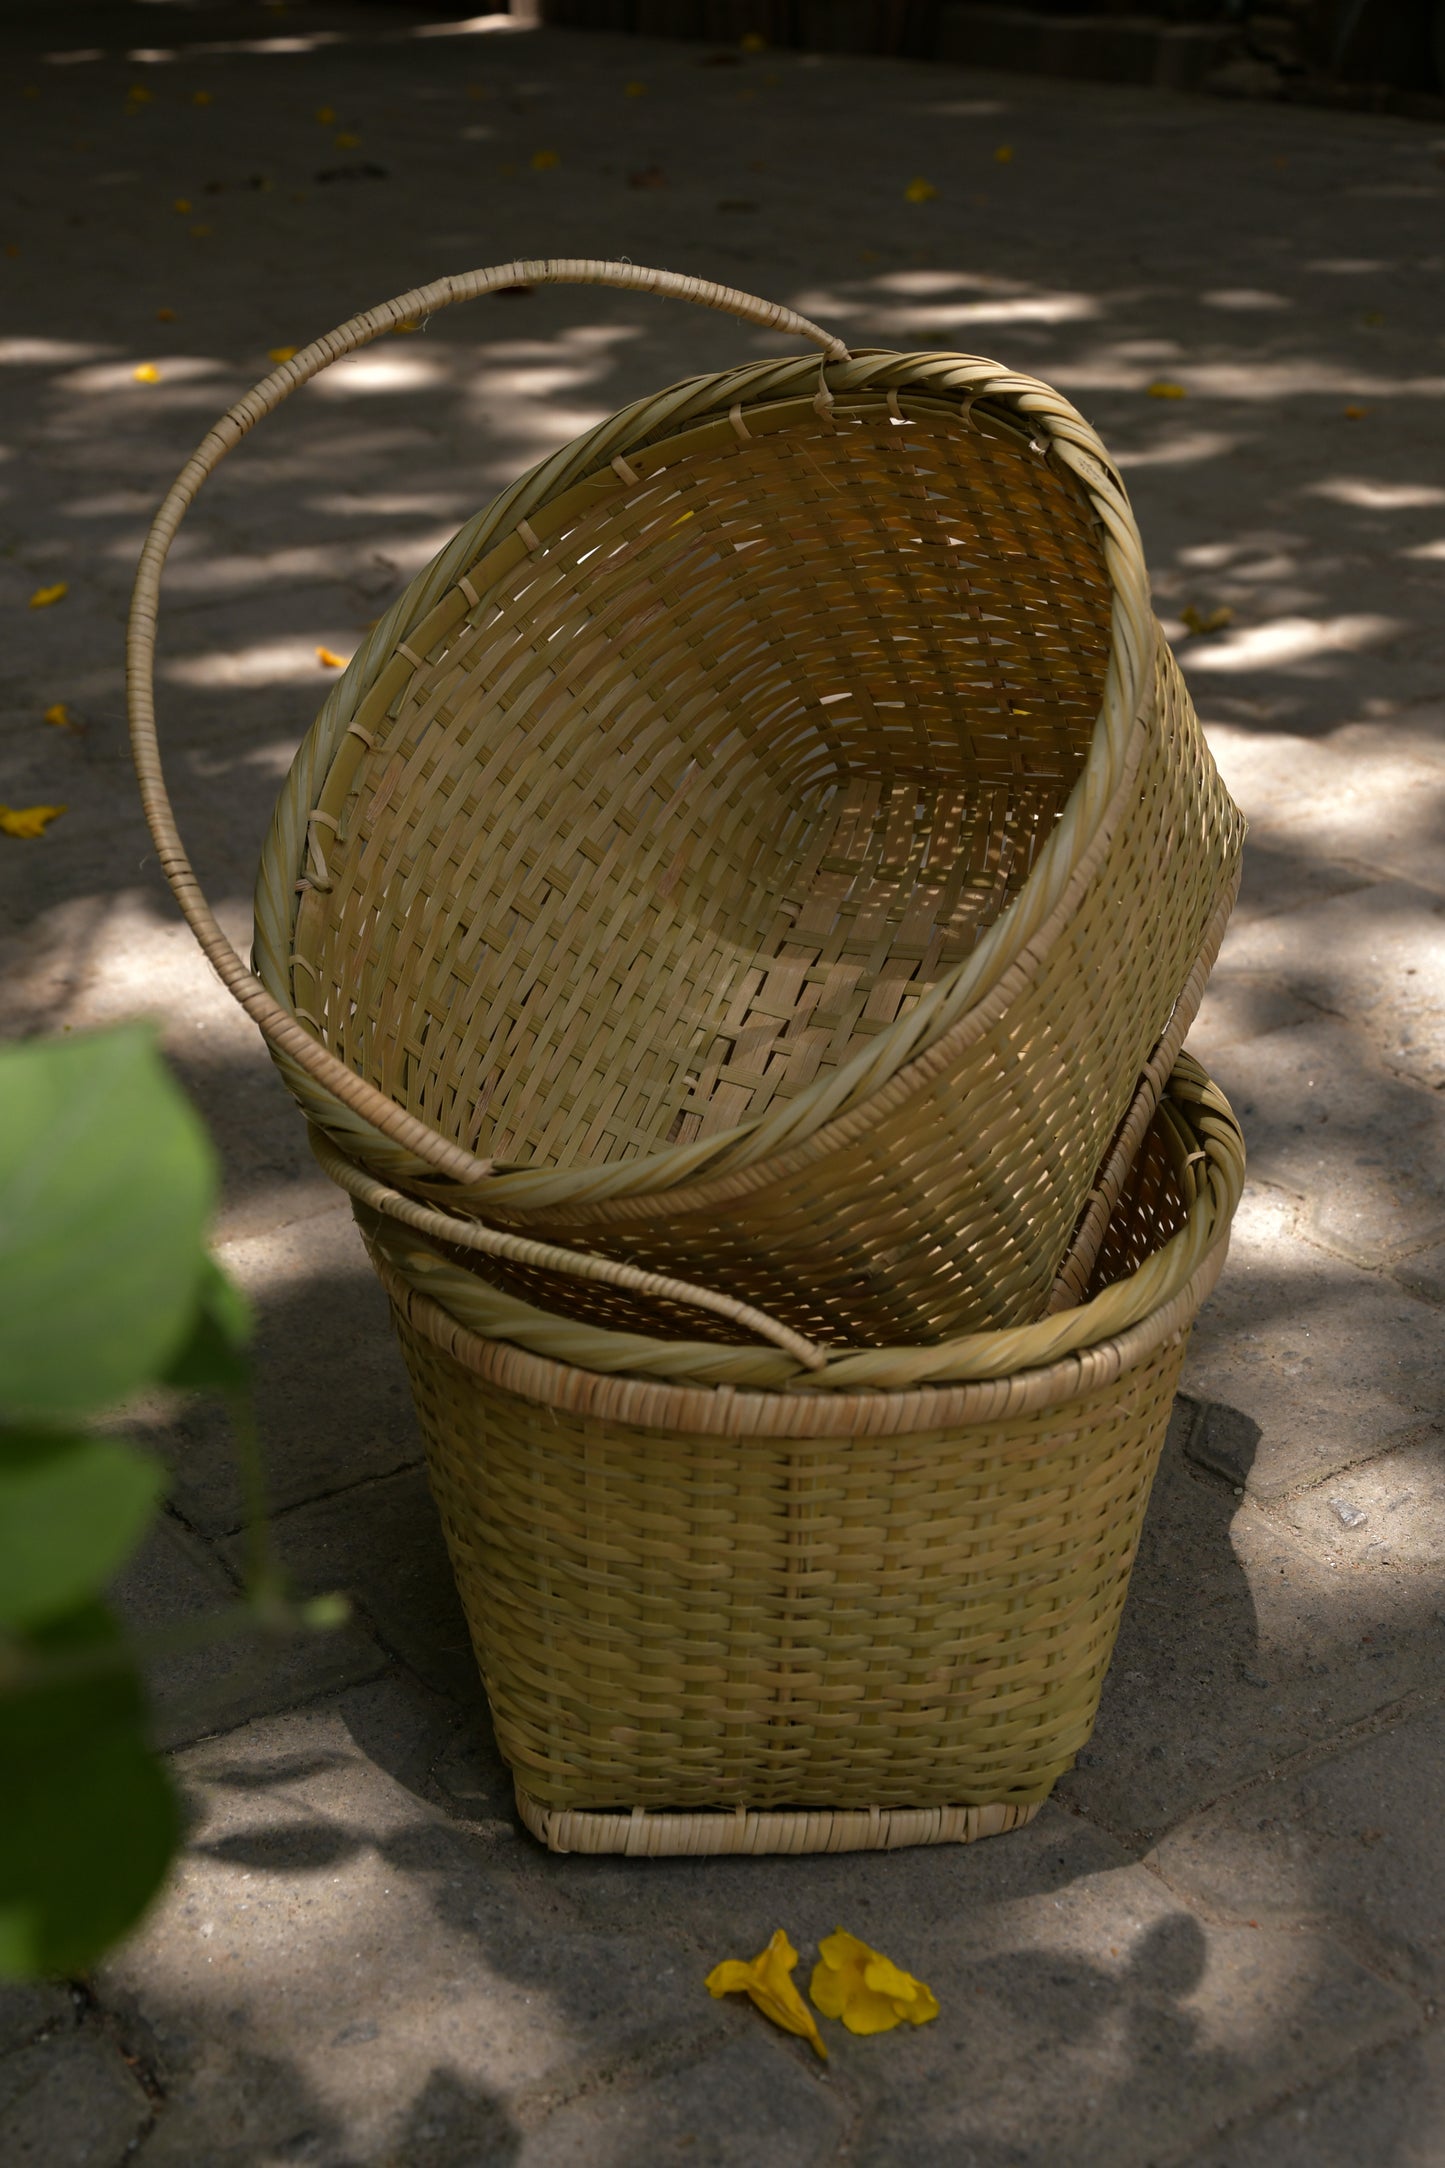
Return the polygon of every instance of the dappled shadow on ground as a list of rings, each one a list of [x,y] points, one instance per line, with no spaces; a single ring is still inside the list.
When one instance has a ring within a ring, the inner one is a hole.
[[[790,56],[699,74],[694,53],[551,35],[310,43],[297,9],[267,50],[140,61],[98,36],[98,59],[43,65],[13,128],[38,127],[0,336],[0,590],[11,608],[0,798],[69,805],[42,842],[5,851],[6,1030],[24,1032],[154,1013],[226,1161],[234,1266],[251,1271],[281,1550],[303,1586],[348,1589],[390,1675],[203,1749],[191,1773],[212,1804],[176,1898],[174,1939],[139,1946],[127,1989],[159,2034],[175,2092],[146,2160],[510,2161],[558,2066],[574,2090],[622,2068],[632,2121],[616,2160],[669,2159],[646,2060],[753,2038],[762,2021],[700,1997],[706,1961],[760,1947],[780,1918],[825,1933],[839,1916],[948,1983],[946,2023],[891,2043],[887,2096],[862,2094],[863,2161],[891,2116],[895,2161],[1146,2158],[1176,2099],[1202,2125],[1292,2059],[1328,1966],[1281,1960],[1242,2036],[1213,2014],[1220,1934],[1161,1893],[1106,1830],[1132,1842],[1413,1688],[1428,1664],[1427,1580],[1338,1571],[1173,1442],[1166,1456],[1094,1745],[1035,1828],[969,1853],[727,1864],[548,1861],[514,1830],[382,1305],[306,1156],[299,1118],[173,915],[138,811],[124,745],[118,656],[129,576],[150,509],[208,421],[288,346],[421,277],[535,248],[630,254],[750,285],[811,310],[857,342],[981,347],[1061,385],[1103,430],[1134,492],[1159,595],[1206,718],[1281,766],[1258,789],[1309,824],[1275,823],[1251,863],[1242,918],[1351,896],[1404,851],[1415,882],[1438,839],[1439,791],[1396,754],[1441,688],[1438,576],[1445,495],[1418,467],[1445,398],[1445,367],[1417,299],[1438,268],[1441,177],[1420,130],[1295,111],[1268,114],[871,64],[868,129],[857,127],[858,74]],[[336,369],[233,455],[186,527],[165,592],[160,710],[181,827],[239,945],[268,810],[293,748],[332,679],[317,648],[343,655],[457,525],[524,465],[637,394],[777,344],[719,319],[609,293],[542,289],[443,317]],[[1293,1025],[1316,1025],[1319,1004],[1226,1041],[1261,1172],[1320,1210],[1346,1186],[1305,1162]],[[1361,1195],[1419,1189],[1428,1150],[1401,1116],[1369,1171],[1366,1134],[1424,1104],[1418,1071],[1384,1081],[1356,986],[1328,1048]],[[224,1426],[191,1407],[166,1435],[184,1517],[225,1549],[238,1521]],[[1333,770],[1290,798],[1302,740],[1364,777],[1350,827]],[[1309,1275],[1282,1264],[1238,1336],[1293,1316]],[[815,2082],[782,2042],[732,2087]],[[1362,1395],[1405,1345],[1383,1321],[1360,1372]],[[196,2144],[204,2099],[226,2101],[235,2129]],[[1271,1023],[1275,964],[1239,966]],[[29,593],[63,579],[64,603],[29,614]],[[1185,609],[1233,622],[1185,639]],[[530,2027],[550,2028],[537,2069],[522,2051]],[[904,202],[917,170],[939,194]],[[1396,2158],[1382,2118],[1371,2158]]]

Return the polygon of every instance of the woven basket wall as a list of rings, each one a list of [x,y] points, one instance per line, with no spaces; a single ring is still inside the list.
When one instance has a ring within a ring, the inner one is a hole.
[[[427,1443],[431,1477],[501,1744],[531,1827],[557,1848],[678,1851],[841,1848],[977,1836],[1026,1818],[1089,1737],[1192,1319],[1221,1268],[1243,1171],[1242,1141],[1225,1102],[1188,1060],[1181,1062],[1115,1213],[1083,1318],[1098,1309],[1104,1332],[1125,1275],[1158,1266],[1157,1301],[1135,1325],[1041,1367],[1024,1366],[966,1384],[887,1393],[702,1389],[579,1369],[470,1332],[409,1274],[404,1247],[370,1245],[393,1305]]]
[[[723,1288],[825,1343],[922,1340],[1038,1315],[1107,1142],[1201,952],[1216,946],[1237,880],[1242,829],[1152,616],[1128,503],[1092,431],[1048,388],[964,356],[864,354],[819,369],[816,359],[750,365],[642,400],[535,470],[460,535],[379,625],[318,720],[282,796],[257,887],[257,970],[267,989],[351,1070],[485,1164],[478,1181],[446,1184],[281,1055],[282,1071],[308,1113],[353,1158],[403,1187],[512,1230]],[[489,1265],[502,1284],[560,1311],[655,1327],[659,1319],[556,1274]]]

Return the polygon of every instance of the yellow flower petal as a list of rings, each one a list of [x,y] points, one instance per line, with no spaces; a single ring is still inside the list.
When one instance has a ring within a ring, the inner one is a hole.
[[[726,1960],[714,1968],[705,1981],[710,1993],[717,1998],[732,1992],[745,1992],[758,2009],[781,2029],[808,2040],[821,2059],[827,2060],[828,2050],[790,1975],[799,1960],[783,1929],[776,1930],[764,1952],[752,1961]]]
[[[322,126],[330,126],[335,124],[337,117],[336,111],[328,105],[324,105],[316,109],[315,118]]]
[[[198,223],[190,226],[189,231],[190,236],[197,239],[209,237],[212,232],[211,225],[204,223]]]
[[[173,209],[180,214],[189,214],[193,209],[193,200],[178,196],[173,202]]]
[[[936,199],[938,192],[936,186],[923,177],[914,177],[904,190],[905,201],[916,204],[920,204]]]
[[[1001,145],[995,150],[994,155],[995,163],[1006,164],[1013,160],[1014,154],[1012,146],[1008,145]]]
[[[176,321],[176,313],[174,309],[162,306],[155,311],[156,321],[170,323]]]
[[[890,2030],[905,2020],[917,2026],[938,2016],[939,2006],[930,1989],[859,1939],[840,1928],[820,1943],[820,1958],[809,1987],[814,2005],[827,2016],[840,2019],[853,2034],[868,2035]]]
[[[12,808],[0,804],[0,831],[15,838],[32,839],[42,836],[47,825],[67,810],[65,805],[46,806],[38,805],[25,808]]]
[[[62,701],[53,704],[44,711],[43,720],[47,725],[59,728],[69,728],[73,727],[68,707]]]
[[[132,372],[133,380],[143,384],[154,384],[160,380],[160,371],[153,363],[146,363],[136,367]]]
[[[1207,613],[1201,613],[1195,606],[1189,605],[1180,612],[1181,618],[1190,633],[1197,636],[1210,634],[1224,629],[1233,621],[1234,613],[1229,606],[1220,606]]]
[[[68,591],[68,582],[60,581],[48,586],[42,587],[33,592],[29,600],[29,607],[33,609],[49,607],[63,599]]]
[[[209,91],[198,89],[192,93],[191,102],[197,106],[209,106],[213,101],[213,96]]]
[[[542,148],[533,154],[530,161],[532,169],[538,171],[550,170],[560,166],[560,155],[554,150]]]
[[[330,669],[341,669],[345,667],[347,658],[340,656],[324,646],[318,646],[315,651],[319,662],[322,667]]]
[[[1344,417],[1351,420],[1358,420],[1366,417],[1370,411],[1367,406],[1356,404],[1347,404],[1343,410]]]
[[[346,150],[360,147],[362,138],[357,134],[352,132],[344,131],[337,134],[334,139],[334,146],[339,149]]]
[[[268,350],[268,357],[273,363],[282,364],[293,358],[297,351],[296,346],[278,346]]]
[[[1184,398],[1187,394],[1185,386],[1173,381],[1160,379],[1152,382],[1146,387],[1147,395],[1154,398],[1171,400]]]

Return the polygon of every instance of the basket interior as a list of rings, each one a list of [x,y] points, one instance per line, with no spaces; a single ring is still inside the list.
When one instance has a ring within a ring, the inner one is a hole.
[[[966,955],[1024,882],[1086,760],[1109,656],[1111,595],[1091,508],[1075,480],[1013,433],[939,401],[838,404],[831,424],[799,400],[746,410],[632,454],[627,471],[579,486],[472,567],[446,629],[423,653],[406,648],[407,680],[348,750],[325,841],[326,881],[304,893],[295,935],[296,1007],[343,1060],[442,1132],[503,1163],[539,1165],[615,1160],[730,1129],[843,1062]]]

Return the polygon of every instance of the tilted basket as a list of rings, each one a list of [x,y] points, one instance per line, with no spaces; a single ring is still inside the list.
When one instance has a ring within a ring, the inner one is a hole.
[[[780,1352],[618,1334],[544,1314],[488,1287],[392,1216],[382,1184],[357,1214],[392,1303],[428,1447],[430,1474],[501,1745],[528,1825],[553,1848],[641,1853],[841,1849],[969,1839],[1026,1821],[1090,1734],[1190,1327],[1222,1266],[1243,1176],[1243,1144],[1227,1103],[1188,1056],[1181,1058],[1107,1226],[1084,1304],[1028,1327],[976,1334],[944,1346],[843,1353],[812,1374]]]
[[[211,432],[163,505],[142,558],[132,622],[132,709],[138,771],[162,862],[207,953],[262,1028],[311,1122],[382,1181],[503,1230],[701,1282],[827,1344],[925,1340],[1038,1316],[1105,1147],[1200,958],[1213,956],[1237,881],[1241,828],[1150,608],[1142,550],[1124,489],[1095,434],[1055,391],[986,360],[942,353],[857,353],[787,309],[669,273],[567,261],[513,264],[436,283],[359,317],[282,365]],[[325,365],[406,319],[515,283],[569,280],[670,292],[812,340],[822,355],[751,362],[641,399],[532,470],[466,527],[380,620],[322,710],[283,789],[259,874],[254,978],[224,942],[178,842],[156,751],[150,675],[160,572],[175,529],[204,477],[259,418]],[[558,1309],[590,1300],[565,1271],[497,1264],[516,1293]]]

